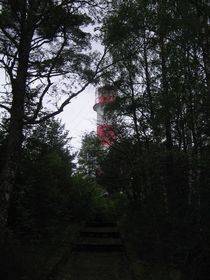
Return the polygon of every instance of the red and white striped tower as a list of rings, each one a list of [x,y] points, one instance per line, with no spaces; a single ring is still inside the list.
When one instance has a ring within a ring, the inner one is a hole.
[[[109,146],[113,144],[115,137],[115,135],[113,127],[111,123],[111,120],[107,120],[105,117],[104,108],[105,110],[106,105],[111,103],[114,102],[115,96],[116,96],[116,92],[113,86],[106,86],[102,87],[99,87],[96,91],[96,99],[95,104],[93,108],[97,113],[97,136],[99,137],[102,146]]]

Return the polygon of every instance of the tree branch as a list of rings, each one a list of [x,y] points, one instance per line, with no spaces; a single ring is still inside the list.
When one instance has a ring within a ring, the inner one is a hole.
[[[6,31],[2,26],[1,28],[0,28],[4,35],[14,44],[17,49],[18,49],[19,46],[17,41],[16,41],[14,37],[13,37],[7,32]]]
[[[0,104],[0,108],[2,108],[9,112],[10,114],[11,111],[12,110],[8,107],[2,104]]]

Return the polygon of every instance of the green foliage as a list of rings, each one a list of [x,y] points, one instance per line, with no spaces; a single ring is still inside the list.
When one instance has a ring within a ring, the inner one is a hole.
[[[11,226],[19,228],[19,230],[25,234],[38,234],[49,234],[46,232],[53,230],[59,220],[65,219],[68,214],[67,206],[69,202],[67,198],[72,184],[71,180],[72,168],[72,161],[73,157],[70,153],[68,145],[69,140],[68,135],[60,121],[52,120],[39,126],[31,131],[31,135],[26,140],[24,145],[23,156],[14,194],[13,197],[10,212],[10,222]]]
[[[97,170],[98,167],[99,169],[100,163],[105,156],[106,152],[102,147],[100,143],[100,141],[94,132],[90,132],[89,134],[85,134],[82,139],[82,146],[79,152],[78,157],[78,172],[83,175],[86,176],[90,177],[95,178]]]
[[[43,124],[39,125],[35,128],[33,127],[31,131],[27,131],[27,137],[24,144],[23,157],[20,169],[10,207],[9,220],[9,225],[11,229],[20,234],[33,239],[41,239],[52,235],[61,224],[72,223],[79,223],[86,220],[91,220],[100,219],[109,220],[111,215],[113,220],[116,218],[114,202],[106,198],[106,192],[103,188],[96,184],[94,178],[90,176],[76,175],[72,175],[73,157],[70,152],[68,133],[59,120],[50,120]]]
[[[156,2],[149,0],[118,1],[112,0],[112,6],[103,21],[102,33],[104,45],[109,49],[110,60],[113,65],[112,72],[106,72],[104,79],[107,84],[113,84],[118,93],[116,102],[107,107],[107,115],[113,118],[113,123],[116,127],[116,143],[106,150],[100,148],[99,142],[94,133],[84,135],[81,149],[78,156],[78,175],[72,176],[73,158],[68,147],[68,137],[61,124],[53,121],[32,129],[24,144],[23,158],[10,211],[10,224],[12,229],[37,238],[54,231],[58,222],[77,222],[88,220],[108,221],[122,218],[122,226],[139,259],[161,265],[162,270],[150,270],[140,267],[139,277],[148,279],[169,277],[164,264],[176,266],[185,273],[187,279],[206,280],[209,273],[210,245],[209,232],[210,178],[209,121],[208,94],[209,88],[206,61],[208,40],[204,38],[200,14],[206,19],[207,12],[203,9],[205,5],[194,1],[165,0]],[[70,92],[62,90],[62,94],[69,93],[65,105],[80,91],[73,91],[75,84],[75,77],[79,76],[83,82],[88,82],[93,78],[92,57],[98,61],[97,54],[89,55],[87,50],[89,46],[89,35],[85,33],[83,27],[91,21],[89,10],[84,8],[91,6],[89,1],[69,1],[67,5],[57,5],[57,1],[41,1],[37,8],[27,10],[29,22],[23,17],[24,13],[23,4],[27,2],[28,6],[36,5],[29,1],[18,1],[16,9],[11,1],[5,4],[0,20],[4,32],[0,33],[4,58],[1,62],[5,66],[4,56],[7,57],[7,72],[12,82],[19,65],[19,54],[14,51],[22,39],[16,30],[28,23],[32,33],[22,34],[32,35],[31,46],[28,50],[29,60],[28,68],[25,74],[27,87],[24,98],[25,110],[25,121],[31,123],[42,120],[50,116],[42,104],[45,94],[51,89],[48,100],[55,96],[59,100],[57,88],[52,86],[53,77],[61,75],[66,79],[63,84],[71,78]],[[34,76],[42,79],[40,86],[33,82]],[[35,41],[40,34],[40,42]],[[98,62],[97,67],[105,64]],[[43,20],[38,21],[40,14]],[[4,152],[3,144],[0,153]]]
[[[78,221],[91,219],[93,215],[93,202],[94,198],[96,195],[96,191],[94,182],[91,181],[86,178],[84,178],[80,175],[77,175],[73,177],[73,187],[70,196],[70,202],[71,208],[73,212],[73,218]]]
[[[209,250],[202,247],[208,243],[209,229],[209,183],[209,163],[208,165],[209,157],[208,148],[206,146],[198,159],[196,154],[191,154],[175,149],[171,151],[166,150],[163,145],[159,146],[151,143],[148,147],[143,142],[140,151],[137,143],[126,142],[124,138],[124,142],[115,144],[110,150],[107,157],[104,161],[102,167],[103,173],[98,179],[99,183],[105,186],[109,193],[122,194],[128,199],[123,208],[120,208],[121,213],[124,213],[121,223],[124,229],[125,235],[140,260],[161,265],[175,265],[185,273],[200,273],[201,280],[205,273],[197,272],[202,270],[207,271],[207,261],[209,258]],[[198,230],[202,227],[202,233]],[[203,238],[207,241],[202,243]],[[194,268],[197,263],[197,269]]]
[[[73,187],[71,201],[71,206],[75,211],[75,216],[77,219],[81,219],[81,217],[85,217],[86,220],[91,221],[105,222],[116,221],[117,217],[121,215],[118,204],[117,205],[117,200],[110,198],[107,193],[105,189],[101,186],[95,183],[94,180],[90,180],[90,178],[86,177],[81,177],[81,175],[73,176]]]
[[[5,92],[1,96],[8,92],[6,101],[5,97],[1,99],[2,111],[6,110],[10,115],[11,100],[17,95],[16,90],[15,81],[21,82],[24,110],[23,114],[25,123],[37,123],[53,116],[52,114],[59,114],[65,106],[69,104],[71,99],[80,93],[90,83],[94,80],[101,70],[97,65],[100,59],[100,53],[91,51],[91,41],[92,37],[85,27],[92,26],[97,22],[101,15],[101,9],[106,6],[105,1],[98,0],[94,1],[9,1],[2,0],[1,3],[0,23],[1,23],[0,39],[1,52],[0,67],[5,70],[10,86],[5,86]],[[18,78],[21,73],[24,77],[22,80]],[[48,108],[42,104],[48,103]],[[25,64],[24,69],[20,68]]]
[[[76,40],[76,37],[78,41],[85,38],[85,33],[81,31],[80,26],[84,26],[89,24],[91,22],[91,18],[86,15],[81,13],[69,15],[68,11],[64,6],[60,5],[56,5],[52,3],[49,3],[46,8],[49,10],[48,16],[45,17],[41,24],[39,29],[38,30],[39,35],[40,35],[47,39],[51,39],[55,37],[55,35],[59,33],[64,28],[66,28],[66,30],[71,30],[72,34],[73,35]]]
[[[23,143],[23,131],[30,125],[39,124],[59,114],[70,103],[72,99],[85,90],[88,85],[101,76],[104,69],[102,63],[106,55],[100,56],[99,52],[91,52],[91,36],[86,27],[94,24],[94,20],[100,19],[102,7],[106,6],[105,1],[98,0],[94,1],[16,1],[1,0],[0,18],[0,67],[5,73],[5,83],[0,94],[0,113],[5,112],[9,122],[7,140],[7,149],[5,149],[5,160],[0,175],[1,200],[0,207],[0,215],[4,215],[0,220],[0,227],[5,228],[10,197],[12,193],[17,174],[18,166],[21,161],[21,147]],[[62,158],[61,163],[64,157],[68,157],[67,153],[60,153],[58,148],[58,154],[52,154],[45,159],[45,164],[51,165]],[[49,172],[49,181],[57,181],[54,175]],[[53,166],[53,172],[58,167]],[[100,15],[96,13],[100,10]],[[30,185],[34,183],[25,183]],[[40,165],[44,164],[44,160]]]
[[[181,149],[188,149],[190,141],[189,135],[192,131],[194,137],[193,142],[206,142],[206,130],[208,126],[206,105],[207,99],[207,87],[205,75],[202,65],[203,58],[199,38],[199,19],[193,6],[189,2],[173,1],[168,0],[156,3],[149,1],[113,1],[113,9],[104,21],[104,44],[112,47],[111,54],[113,61],[117,61],[114,71],[110,75],[110,81],[121,81],[115,83],[118,91],[118,104],[117,113],[113,114],[115,123],[118,117],[120,124],[123,116],[129,119],[127,131],[135,136],[139,135],[143,141],[165,142],[168,147],[179,145]],[[192,25],[192,21],[198,27],[195,31]]]

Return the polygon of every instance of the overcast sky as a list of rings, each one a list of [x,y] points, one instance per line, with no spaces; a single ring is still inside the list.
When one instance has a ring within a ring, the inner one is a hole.
[[[72,100],[71,104],[70,104],[65,108],[63,113],[58,116],[60,117],[65,125],[66,129],[69,130],[69,133],[72,138],[71,142],[72,148],[76,149],[80,148],[82,135],[86,132],[95,131],[96,129],[96,113],[93,109],[93,107],[95,100],[95,90],[97,89],[92,86],[89,86],[86,91],[82,93],[78,96]]]

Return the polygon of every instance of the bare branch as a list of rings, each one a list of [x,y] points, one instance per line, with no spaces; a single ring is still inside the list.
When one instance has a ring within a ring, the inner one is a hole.
[[[0,104],[0,108],[2,108],[9,112],[10,114],[11,111],[12,110],[8,107],[2,104]]]
[[[31,46],[31,50],[37,49],[44,45],[44,44],[48,44],[53,41],[51,40],[53,39],[46,39],[48,40],[41,38],[43,39],[39,38],[35,38],[37,39],[34,39]]]
[[[12,84],[14,80],[13,71],[12,72],[14,65],[14,64],[13,62],[11,66],[10,66],[3,60],[5,59],[0,59],[0,65],[1,63],[4,67],[4,68],[6,71],[10,78],[11,84]]]
[[[71,102],[71,98],[72,99],[78,95],[86,89],[86,88],[90,83],[91,82],[87,82],[80,90],[75,93],[74,93],[63,102],[59,108],[59,109],[45,116],[40,118],[41,119],[35,120],[29,120],[26,122],[24,123],[29,124],[38,124],[45,121],[46,120],[59,114],[63,111],[64,107],[65,107]]]
[[[34,113],[32,117],[29,117],[25,116],[24,118],[27,122],[28,123],[33,123],[36,119],[42,107],[43,103],[43,101],[44,97],[53,83],[51,82],[49,76],[48,79],[48,83],[44,90],[43,91],[39,99],[39,102],[38,102],[36,110],[35,109]]]
[[[92,76],[77,92],[73,93],[67,98],[66,98],[57,110],[48,114],[45,116],[37,120],[34,118],[29,119],[25,122],[28,124],[37,124],[42,122],[61,113],[64,109],[71,101],[73,98],[77,96],[86,89],[88,85],[89,85],[97,79],[101,78],[105,73],[103,72],[107,69],[114,65],[117,62],[113,62],[101,68],[100,67],[105,57],[109,51],[109,50],[107,47],[100,60],[96,66],[96,68]]]

